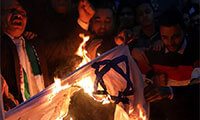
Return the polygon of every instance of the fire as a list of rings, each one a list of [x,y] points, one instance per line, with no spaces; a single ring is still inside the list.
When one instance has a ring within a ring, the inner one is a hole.
[[[139,116],[138,120],[147,120],[146,114],[145,114],[144,110],[141,105],[137,105],[137,107],[139,110]]]
[[[81,34],[80,32],[79,37],[83,39],[83,41],[80,45],[76,53],[76,55],[77,55],[83,58],[82,62],[80,63],[78,67],[80,67],[85,64],[89,62],[90,60],[91,62],[90,58],[88,58],[86,54],[87,54],[87,51],[85,49],[86,42],[91,38],[89,36],[85,36],[82,32]]]
[[[102,104],[106,104],[110,103],[109,98],[110,100],[109,96],[102,98],[102,100],[98,100],[94,97],[92,93],[93,93],[94,89],[94,82],[92,80],[91,76],[85,76],[87,77],[82,76],[84,77],[75,84],[75,85],[79,86],[84,89],[84,92],[89,94],[93,99],[99,102],[102,102]],[[89,36],[85,36],[85,35],[81,33],[80,35],[79,33],[79,38],[80,36],[83,40],[83,41],[80,45],[76,53],[76,55],[77,55],[83,58],[82,62],[79,64],[77,68],[78,68],[87,63],[90,61],[91,61],[88,56],[87,58],[87,51],[85,49],[86,42],[88,41],[90,37]],[[55,76],[54,81],[55,81],[52,96],[50,98],[49,102],[53,101],[52,100],[56,95],[58,93],[63,90],[68,88],[72,86],[67,84],[63,86],[61,84],[61,80],[56,77]],[[60,114],[56,120],[63,120],[64,117],[67,116],[67,112],[66,114],[65,111],[61,111]],[[70,120],[73,120],[71,117]]]
[[[58,93],[62,90],[66,89],[70,87],[72,86],[68,84],[67,84],[63,86],[61,86],[61,80],[59,78],[55,77],[54,80],[54,86],[53,90],[52,95],[49,100],[50,103],[52,100],[56,95]]]
[[[94,90],[93,85],[93,83],[90,76],[89,76],[85,78],[84,78],[77,83],[77,85],[83,88],[85,93],[88,93],[91,97]]]
[[[85,36],[82,32],[81,34],[80,32],[79,37],[83,39],[83,41],[80,45],[76,53],[76,55],[77,55],[83,58],[81,63],[79,64],[77,68],[80,67],[85,64],[89,62],[90,61],[92,61],[87,57],[86,53],[87,55],[87,51],[85,49],[86,42],[88,41],[90,37],[89,36]],[[92,95],[93,90],[94,92],[93,84],[92,80],[90,76],[86,76],[88,77],[84,77],[76,84],[79,86],[83,88],[84,90],[84,92],[88,93],[91,97]]]
[[[57,94],[61,91],[70,87],[71,87],[71,85],[67,84],[63,86],[61,84],[61,80],[57,77],[55,77],[54,80],[54,86],[53,90],[52,95],[49,100],[49,104],[56,95]],[[56,120],[63,120],[63,117],[64,119],[67,115],[67,114],[63,109],[60,113],[60,114],[57,118]]]
[[[59,78],[55,77],[54,80],[55,86],[53,90],[54,95],[55,94],[59,92],[60,90],[61,92],[61,80]]]
[[[99,102],[102,102],[102,104],[106,104],[110,103],[109,98],[110,97],[106,97],[105,99],[105,97],[101,100],[96,99],[92,94],[94,91],[94,84],[92,80],[91,76],[86,76],[88,77],[84,77],[76,84],[85,90],[84,91],[84,92],[89,94],[93,99]],[[83,39],[83,41],[80,45],[76,53],[76,55],[77,55],[83,58],[82,62],[77,66],[80,67],[85,64],[89,62],[90,61],[92,60],[88,57],[87,57],[86,53],[87,55],[87,51],[85,49],[86,42],[91,38],[89,36],[85,36],[85,35],[81,33],[80,35],[79,33],[79,37]]]

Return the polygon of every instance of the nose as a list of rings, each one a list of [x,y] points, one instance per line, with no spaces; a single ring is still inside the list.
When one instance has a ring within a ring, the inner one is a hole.
[[[105,28],[105,22],[101,22],[101,28]]]
[[[22,19],[22,15],[18,12],[14,12],[16,13],[13,13],[13,19]]]
[[[18,18],[26,17],[26,12],[22,10],[15,10],[11,12],[13,13],[12,14],[15,16],[20,17]]]
[[[174,45],[175,43],[174,39],[172,38],[170,38],[169,42],[170,40],[169,44],[170,42],[170,45]]]

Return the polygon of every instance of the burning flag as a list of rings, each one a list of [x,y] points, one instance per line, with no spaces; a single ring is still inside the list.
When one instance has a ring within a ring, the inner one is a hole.
[[[115,106],[114,120],[146,120],[145,102],[143,94],[143,88],[144,88],[142,76],[136,64],[132,58],[129,52],[128,46],[121,45],[116,47],[105,53],[99,57],[89,62],[83,65],[76,70],[60,80],[55,79],[55,83],[50,86],[41,92],[6,113],[6,120],[58,120],[67,119],[74,120],[68,115],[69,111],[69,108],[73,94],[82,89],[94,100],[106,105],[111,102],[117,104],[116,108]]]

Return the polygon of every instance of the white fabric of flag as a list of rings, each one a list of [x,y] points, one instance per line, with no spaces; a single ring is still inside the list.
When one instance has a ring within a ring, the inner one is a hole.
[[[118,104],[115,111],[115,120],[132,120],[136,119],[139,115],[138,104],[145,112],[145,106],[146,106],[143,93],[144,85],[143,79],[141,74],[136,64],[132,58],[129,52],[128,46],[124,45],[120,45],[112,49],[86,64],[76,70],[65,77],[61,79],[60,87],[56,91],[55,88],[58,87],[55,83],[50,86],[21,104],[9,111],[5,115],[7,120],[53,120],[65,118],[62,116],[67,116],[70,99],[74,92],[80,90],[80,84],[86,84],[86,87],[89,87],[89,92],[98,94],[102,94],[106,95],[111,102]]]

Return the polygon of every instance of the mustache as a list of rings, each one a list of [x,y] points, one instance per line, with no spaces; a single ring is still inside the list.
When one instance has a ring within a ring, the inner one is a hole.
[[[12,17],[12,20],[23,20],[22,17],[23,16],[20,16],[16,15]]]

